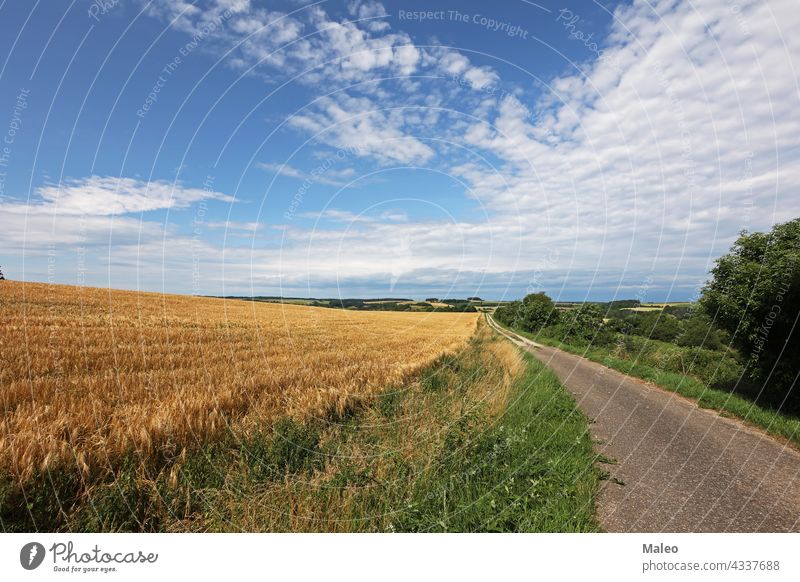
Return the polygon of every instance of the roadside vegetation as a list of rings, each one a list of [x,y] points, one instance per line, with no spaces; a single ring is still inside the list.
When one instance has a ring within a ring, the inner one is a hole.
[[[556,304],[543,293],[527,295],[523,300],[499,307],[494,314],[495,321],[535,341],[561,348],[698,400],[699,405],[741,418],[774,434],[800,445],[800,398],[797,383],[800,372],[800,337],[796,327],[800,313],[800,219],[775,227],[771,233],[742,234],[730,252],[719,259],[698,303],[643,308],[638,300],[626,300],[607,303]]]
[[[593,502],[599,479],[585,417],[551,371],[489,330],[484,323],[459,353],[444,355],[406,381],[386,385],[382,390],[352,400],[348,408],[301,420],[285,415],[271,422],[251,424],[246,431],[230,430],[198,449],[184,449],[146,464],[136,452],[126,456],[109,479],[88,485],[76,497],[69,481],[81,480],[79,474],[53,473],[26,488],[25,505],[0,496],[4,530],[138,531],[597,531]]]

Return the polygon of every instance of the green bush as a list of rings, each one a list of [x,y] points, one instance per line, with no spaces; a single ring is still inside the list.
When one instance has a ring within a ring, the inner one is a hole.
[[[660,341],[671,341],[680,336],[683,330],[679,321],[675,316],[665,314],[661,312],[647,312],[645,313],[639,313],[634,321],[633,326],[632,333]]]
[[[724,347],[718,330],[714,329],[710,321],[702,315],[698,315],[687,320],[683,324],[683,332],[676,339],[676,343],[681,346],[688,347],[702,347],[711,350],[720,350]]]
[[[699,347],[683,347],[634,335],[619,335],[617,341],[617,350],[613,353],[618,358],[635,361],[647,366],[692,377],[712,387],[730,389],[738,382],[744,371],[742,364],[728,354]]]

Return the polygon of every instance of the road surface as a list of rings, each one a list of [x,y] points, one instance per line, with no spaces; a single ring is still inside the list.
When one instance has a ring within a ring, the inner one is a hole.
[[[604,531],[621,532],[800,532],[800,452],[738,421],[698,407],[690,400],[558,349],[542,346],[499,328],[489,317],[492,327],[531,353],[555,372],[589,418],[596,451],[617,463],[599,465],[612,476],[604,482],[597,499],[599,520]]]

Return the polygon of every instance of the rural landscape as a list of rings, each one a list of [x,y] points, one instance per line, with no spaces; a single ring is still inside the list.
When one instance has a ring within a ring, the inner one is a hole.
[[[543,344],[648,382],[636,388],[676,393],[707,409],[783,443],[763,481],[785,469],[795,470],[800,439],[800,408],[793,389],[799,371],[796,325],[800,304],[800,223],[798,219],[767,234],[745,234],[718,263],[699,303],[645,304],[637,300],[558,305],[542,292],[487,307],[481,299],[437,302],[430,310],[397,312],[399,300],[377,301],[387,309],[357,309],[370,302],[344,301],[322,308],[318,300],[246,300],[139,293],[2,280],[0,287],[3,405],[1,444],[0,518],[5,531],[465,531],[591,532],[610,526],[632,531],[649,525],[597,517],[603,489],[632,487],[615,474],[619,459],[609,456],[579,393],[539,351]],[[798,529],[797,485],[790,485],[748,524],[721,508],[689,529],[705,529],[702,523],[727,523],[726,530]],[[769,337],[762,337],[758,321],[772,316]],[[662,495],[671,484],[661,477]]]
[[[686,570],[737,571],[798,580],[791,535],[727,536],[723,534],[800,534],[800,100],[800,11],[795,0],[139,0],[0,1],[0,578],[11,579],[45,565],[37,574],[122,573],[117,579],[293,577],[331,580],[381,576],[406,579],[557,578],[627,580],[629,575]],[[155,557],[149,564],[117,563],[127,553]]]

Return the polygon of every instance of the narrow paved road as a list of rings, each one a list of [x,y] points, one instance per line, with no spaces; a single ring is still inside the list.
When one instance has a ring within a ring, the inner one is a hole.
[[[556,373],[591,421],[590,430],[596,442],[596,450],[617,463],[601,466],[611,473],[612,479],[605,481],[598,498],[598,516],[603,530],[618,532],[775,532],[800,531],[800,452],[739,422],[698,407],[689,400],[582,358],[553,348],[541,346],[498,328],[500,333],[527,349]]]

